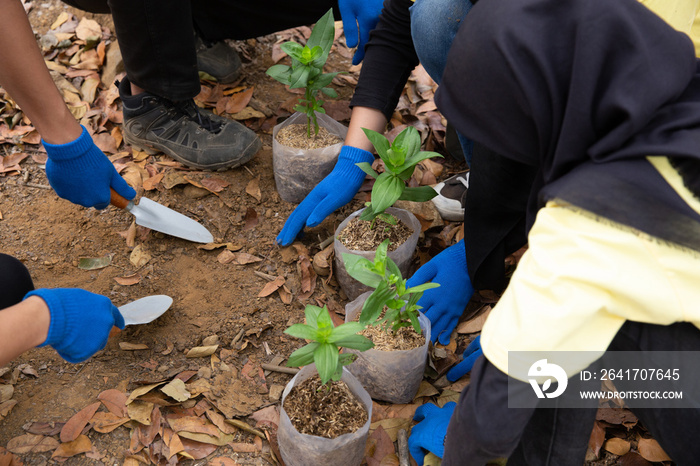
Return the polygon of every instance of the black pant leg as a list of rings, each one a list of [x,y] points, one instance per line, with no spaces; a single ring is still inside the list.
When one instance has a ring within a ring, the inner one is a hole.
[[[107,0],[61,0],[65,3],[71,6],[91,13],[108,14],[110,13],[110,9]]]
[[[20,302],[28,292],[34,290],[34,285],[28,270],[19,260],[9,255],[0,253],[0,309],[4,309]]]
[[[337,0],[305,0],[301,2],[292,2],[285,0],[263,0],[259,1],[239,0],[209,0],[207,1],[193,1],[192,6],[195,24],[199,32],[208,40],[237,39],[246,39],[262,36],[290,28],[304,25],[309,26],[317,22],[330,8],[334,8],[334,14],[336,21],[341,19],[339,12]]]
[[[166,2],[147,0],[108,0],[112,14],[118,39],[128,78],[133,83],[153,94],[175,101],[193,98],[200,92],[200,86],[196,58],[192,12],[192,2],[188,0],[170,0]],[[225,18],[226,12],[220,12]]]

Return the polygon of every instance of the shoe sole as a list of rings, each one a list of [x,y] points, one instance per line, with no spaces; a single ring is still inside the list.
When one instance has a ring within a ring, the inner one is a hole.
[[[225,162],[209,165],[195,163],[184,158],[171,151],[167,146],[162,146],[152,142],[133,136],[124,130],[124,142],[136,149],[145,152],[150,155],[154,155],[161,152],[188,167],[209,171],[223,171],[241,166],[251,160],[262,147],[262,142],[258,136],[242,151],[246,155],[233,162]]]

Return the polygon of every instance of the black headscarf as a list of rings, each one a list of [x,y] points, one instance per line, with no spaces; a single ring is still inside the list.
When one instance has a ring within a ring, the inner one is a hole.
[[[441,85],[436,96],[438,107],[458,131],[508,158],[539,168],[539,178],[534,188],[538,189],[563,176],[574,167],[584,162],[604,163],[649,155],[664,155],[700,159],[700,79],[692,42],[687,36],[674,30],[655,14],[634,0],[482,0],[470,11],[453,43]]]

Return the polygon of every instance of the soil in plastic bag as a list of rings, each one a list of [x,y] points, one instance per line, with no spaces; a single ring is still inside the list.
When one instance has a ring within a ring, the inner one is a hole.
[[[354,300],[363,293],[370,290],[370,288],[352,278],[346,271],[342,259],[342,253],[350,253],[362,256],[370,260],[374,260],[375,250],[366,251],[350,250],[337,239],[342,235],[342,231],[352,219],[360,215],[363,209],[361,209],[348,216],[338,227],[335,232],[334,249],[334,255],[335,275],[342,289],[350,300]],[[413,231],[411,236],[395,250],[389,252],[388,256],[396,263],[404,277],[408,277],[413,255],[417,245],[421,229],[420,223],[416,217],[408,211],[391,207],[385,211],[394,216],[401,222]]]
[[[387,351],[372,349],[361,352],[353,350],[345,350],[357,355],[357,359],[351,364],[347,368],[362,384],[373,399],[399,404],[410,403],[417,393],[422,380],[427,360],[431,329],[430,322],[424,314],[420,313],[419,320],[425,340],[424,346],[409,350]],[[346,305],[346,323],[355,320],[360,313],[364,302],[372,292],[367,292]]]
[[[367,420],[356,432],[343,434],[332,439],[311,435],[302,434],[295,429],[285,409],[285,402],[292,388],[309,378],[317,374],[314,364],[303,368],[287,385],[283,394],[280,415],[280,425],[278,431],[278,442],[283,460],[287,466],[329,465],[340,466],[358,466],[362,463],[372,415],[372,401],[369,395],[359,382],[347,369],[343,369],[342,381],[346,383],[348,388],[361,404],[366,412]]]
[[[279,131],[289,125],[296,124],[306,125],[306,115],[302,113],[296,113],[282,123],[273,127],[273,168],[276,186],[282,200],[293,203],[300,203],[316,185],[331,172],[335,165],[339,153],[342,146],[342,142],[323,148],[307,150],[285,146],[277,141],[277,135]],[[348,128],[324,114],[316,113],[319,126],[344,140],[347,133]]]

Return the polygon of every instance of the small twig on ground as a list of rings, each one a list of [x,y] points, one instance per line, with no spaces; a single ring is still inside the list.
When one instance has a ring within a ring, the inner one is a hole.
[[[299,369],[295,368],[286,367],[263,363],[261,366],[263,368],[261,369],[277,372],[293,375],[296,375],[299,371]]]
[[[51,186],[34,183],[29,182],[23,183],[19,183],[12,181],[8,180],[8,184],[15,186],[21,186],[34,188],[47,189],[52,189]]]
[[[408,435],[406,429],[399,429],[397,438],[398,444],[398,448],[399,466],[410,466],[410,458],[408,444]]]
[[[272,281],[276,279],[278,277],[268,274],[258,271],[254,271],[254,275],[255,274],[269,281]]]
[[[267,440],[267,439],[264,433],[252,427],[246,423],[237,419],[225,419],[225,423],[226,422],[236,427],[249,433],[257,436],[262,439]]]
[[[322,250],[326,248],[327,246],[333,242],[335,238],[334,235],[332,235],[318,245],[321,250]]]
[[[251,176],[255,177],[254,173],[246,166],[245,165],[243,166],[251,175]]]

